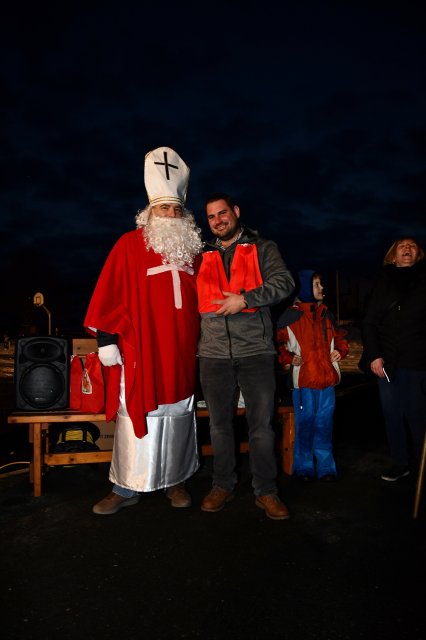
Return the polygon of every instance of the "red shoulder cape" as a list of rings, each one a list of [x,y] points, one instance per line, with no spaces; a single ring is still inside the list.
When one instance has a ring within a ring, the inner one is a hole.
[[[156,409],[161,404],[171,404],[188,397],[195,391],[196,359],[199,329],[195,276],[179,270],[182,299],[182,309],[175,309],[172,276],[170,271],[148,276],[147,269],[162,264],[161,256],[146,248],[142,230],[136,230],[125,234],[117,241],[106,261],[95,288],[84,322],[86,329],[91,332],[90,327],[120,336],[118,344],[123,355],[126,386],[126,405],[137,437],[142,437],[147,433],[146,414]],[[106,420],[113,420],[118,410],[119,396],[120,367],[107,368],[107,393]]]

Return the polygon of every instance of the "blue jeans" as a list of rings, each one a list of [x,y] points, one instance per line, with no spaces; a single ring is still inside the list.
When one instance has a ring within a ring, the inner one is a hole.
[[[112,489],[113,493],[125,498],[130,498],[134,496],[139,495],[139,492],[134,490],[128,489],[124,487],[122,487],[116,484],[114,484]]]
[[[293,402],[295,417],[296,431],[293,455],[293,473],[297,475],[315,476],[336,475],[336,469],[332,447],[333,416],[335,405],[335,392],[334,387],[329,387],[322,390],[308,388],[294,389],[293,394]]]
[[[233,490],[237,480],[235,469],[235,438],[233,420],[234,416],[236,391],[239,386],[245,402],[248,429],[250,469],[252,474],[252,485],[256,496],[277,494],[276,477],[277,470],[274,447],[275,439],[272,423],[274,409],[275,389],[274,355],[259,355],[234,359],[221,359],[200,357],[200,380],[210,419],[210,433],[214,456],[213,465],[213,485],[229,491]]]
[[[392,460],[395,465],[402,466],[408,466],[411,462],[415,471],[418,467],[420,462],[422,447],[426,424],[426,371],[420,371],[398,368],[391,382],[381,378],[378,379],[380,399],[385,422],[386,432]]]

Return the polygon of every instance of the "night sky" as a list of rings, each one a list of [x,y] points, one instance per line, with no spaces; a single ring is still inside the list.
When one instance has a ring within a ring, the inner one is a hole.
[[[1,23],[1,196],[1,329],[12,333],[33,320],[45,331],[47,318],[32,306],[33,293],[42,291],[54,325],[60,332],[80,330],[97,276],[116,238],[134,227],[135,212],[146,205],[143,171],[145,153],[162,145],[175,148],[192,170],[187,204],[205,231],[203,199],[215,190],[229,191],[240,204],[243,222],[276,240],[290,269],[313,268],[322,270],[331,283],[337,271],[342,284],[356,279],[366,283],[375,274],[389,245],[400,235],[413,234],[426,246],[426,13],[424,3],[400,2],[229,2],[108,2],[14,3],[13,9],[3,9]]]

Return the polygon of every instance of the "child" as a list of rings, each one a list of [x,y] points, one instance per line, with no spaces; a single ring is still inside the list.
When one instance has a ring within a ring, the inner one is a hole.
[[[337,479],[336,467],[333,455],[332,444],[333,417],[335,405],[335,395],[334,386],[340,382],[340,371],[338,363],[349,352],[349,345],[337,328],[332,314],[323,303],[324,294],[320,275],[312,270],[303,270],[298,273],[301,286],[293,305],[286,310],[280,317],[277,324],[277,334],[280,363],[285,367],[290,365],[290,371],[296,428],[296,432],[293,455],[293,473],[306,481],[312,481],[315,476],[325,481],[333,481]]]

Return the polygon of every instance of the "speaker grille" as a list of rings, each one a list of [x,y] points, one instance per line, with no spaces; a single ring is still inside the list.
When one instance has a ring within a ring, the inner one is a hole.
[[[65,382],[63,372],[58,369],[55,365],[51,364],[49,366],[43,365],[35,365],[28,368],[22,376],[19,382],[19,389],[24,402],[29,404],[37,409],[46,409],[60,402],[65,390]]]
[[[51,362],[56,361],[65,362],[65,356],[62,345],[56,341],[52,340],[39,340],[33,340],[23,345],[21,357],[22,361],[27,360],[34,362]]]

